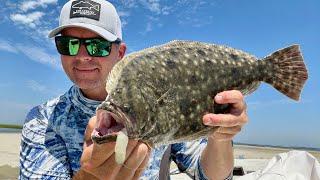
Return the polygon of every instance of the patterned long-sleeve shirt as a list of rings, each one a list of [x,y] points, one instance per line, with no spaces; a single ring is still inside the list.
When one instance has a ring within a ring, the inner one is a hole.
[[[78,87],[73,86],[65,94],[58,97],[34,108],[28,113],[23,127],[21,144],[20,159],[20,172],[19,179],[71,179],[74,174],[80,169],[80,160],[82,152],[84,134],[88,121],[95,113],[96,108],[101,102],[88,99],[84,97]],[[171,155],[173,160],[179,165],[179,169],[189,171],[195,175],[198,179],[207,179],[204,174],[199,161],[201,153],[207,143],[204,139],[198,141],[174,144],[171,147]],[[142,175],[141,179],[158,179],[161,158],[168,146],[165,145],[152,150],[149,162],[146,169]]]

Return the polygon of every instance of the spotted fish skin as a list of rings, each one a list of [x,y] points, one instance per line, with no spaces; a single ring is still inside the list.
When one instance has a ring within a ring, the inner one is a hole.
[[[106,87],[109,97],[97,108],[113,113],[125,126],[129,138],[140,140],[147,143],[151,146],[173,143],[205,137],[217,128],[205,126],[202,121],[203,115],[209,112],[220,113],[221,107],[213,104],[213,98],[217,93],[227,90],[239,90],[246,95],[257,89],[261,81],[267,82],[284,94],[293,99],[298,100],[303,86],[308,76],[298,45],[294,45],[280,50],[260,60],[250,54],[229,47],[191,41],[174,41],[163,45],[150,48],[128,55],[115,66],[108,78]],[[93,142],[101,143],[111,141],[110,135],[92,135]]]

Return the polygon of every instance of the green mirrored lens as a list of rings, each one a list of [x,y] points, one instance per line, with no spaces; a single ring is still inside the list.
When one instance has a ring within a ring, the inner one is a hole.
[[[60,54],[65,55],[73,56],[77,55],[78,52],[80,47],[80,40],[72,37],[62,36],[58,36],[55,38],[56,44],[57,50],[58,50]]]
[[[111,43],[105,40],[101,39],[89,39],[85,41],[87,50],[88,50],[88,53],[92,56],[102,57],[107,56],[109,55],[111,47]]]
[[[70,55],[73,55],[71,56],[77,55],[80,45],[80,43],[78,39],[69,39],[69,51]]]
[[[57,49],[59,53],[63,55],[74,56],[78,54],[81,44],[84,44],[86,48],[88,53],[90,56],[101,57],[105,57],[109,55],[111,50],[112,42],[110,42],[104,39],[100,38],[79,38],[64,36],[56,36],[55,39]]]
[[[70,38],[66,37],[59,36],[55,37],[56,45],[58,52],[63,55],[70,55],[69,48],[69,42]]]

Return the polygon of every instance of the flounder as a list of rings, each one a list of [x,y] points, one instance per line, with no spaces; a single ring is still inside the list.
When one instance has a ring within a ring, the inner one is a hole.
[[[173,41],[166,44],[146,49],[130,54],[116,64],[109,75],[107,81],[106,88],[108,95],[106,99],[97,109],[97,118],[98,124],[92,135],[93,142],[100,144],[116,140],[116,161],[121,164],[125,159],[125,153],[128,138],[142,141],[152,147],[164,144],[174,143],[202,138],[215,131],[217,127],[204,126],[202,118],[207,112],[223,113],[227,107],[219,105],[213,103],[213,98],[217,93],[227,90],[240,90],[245,96],[256,90],[262,81],[267,83],[291,99],[298,100],[303,86],[308,77],[307,71],[298,45],[293,45],[277,51],[261,60],[245,52],[224,46],[192,41]]]

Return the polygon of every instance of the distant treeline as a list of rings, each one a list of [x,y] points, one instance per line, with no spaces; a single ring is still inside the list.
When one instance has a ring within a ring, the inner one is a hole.
[[[4,128],[17,129],[22,129],[22,125],[16,125],[4,124],[0,124],[0,128]]]

